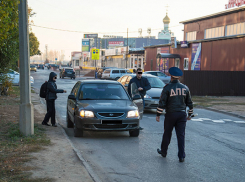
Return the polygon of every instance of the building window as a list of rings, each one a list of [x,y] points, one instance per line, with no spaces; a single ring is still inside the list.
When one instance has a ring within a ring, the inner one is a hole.
[[[79,60],[76,60],[76,66],[79,66]]]
[[[189,60],[189,58],[184,58],[184,70],[188,70]]]
[[[245,22],[241,23],[239,23],[231,25],[227,25],[226,27],[226,31],[225,35],[228,36],[236,35],[240,34],[244,34],[245,32]]]
[[[175,67],[178,67],[179,69],[180,60],[181,59],[177,58],[175,60]]]
[[[187,32],[186,35],[186,39],[187,41],[196,40],[196,33],[198,32],[194,31],[192,32]]]
[[[204,38],[206,39],[218,37],[223,37],[224,35],[224,26],[220,27],[218,27],[207,29],[205,30],[205,34]]]

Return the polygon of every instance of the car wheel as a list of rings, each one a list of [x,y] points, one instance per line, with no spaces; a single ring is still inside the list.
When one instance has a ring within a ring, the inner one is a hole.
[[[73,128],[74,126],[73,122],[69,119],[68,112],[66,116],[67,128]]]
[[[75,77],[72,78],[75,80]]]
[[[82,129],[78,129],[76,126],[76,122],[74,122],[74,137],[83,137],[83,130]]]
[[[138,137],[140,132],[140,130],[138,129],[134,130],[129,131],[130,138],[131,137]]]
[[[61,79],[61,76],[60,77]]]
[[[63,75],[62,78],[63,79],[64,79]]]

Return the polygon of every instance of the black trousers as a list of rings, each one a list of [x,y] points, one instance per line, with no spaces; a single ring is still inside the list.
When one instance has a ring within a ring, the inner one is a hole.
[[[55,120],[55,100],[46,100],[47,110],[47,112],[43,121],[43,123],[48,123],[49,119],[50,117],[51,119],[51,123],[52,125],[56,123]]]
[[[185,158],[185,131],[187,118],[186,118],[187,116],[185,112],[175,112],[173,113],[168,113],[165,115],[164,126],[164,131],[162,139],[161,148],[162,152],[167,153],[168,147],[170,143],[172,135],[172,131],[174,127],[176,132],[178,144],[178,157],[181,158]]]

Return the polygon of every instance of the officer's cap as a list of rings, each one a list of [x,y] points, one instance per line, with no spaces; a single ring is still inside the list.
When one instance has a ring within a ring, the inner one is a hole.
[[[169,70],[170,75],[177,77],[179,77],[183,75],[182,69],[181,71],[178,67],[171,67]]]

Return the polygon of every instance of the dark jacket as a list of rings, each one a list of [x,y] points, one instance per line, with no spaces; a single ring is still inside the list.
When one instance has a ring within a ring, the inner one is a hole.
[[[142,79],[138,79],[137,76],[133,77],[130,81],[128,85],[128,92],[131,97],[132,97],[131,92],[131,85],[132,83],[136,83],[138,89],[139,87],[143,88],[143,90],[138,92],[140,93],[140,94],[142,98],[146,95],[146,91],[151,89],[151,86],[147,78],[143,77],[140,78]]]
[[[193,103],[192,101],[190,92],[188,87],[177,80],[174,80],[168,84],[164,87],[160,97],[159,104],[157,110],[157,117],[158,115],[159,117],[165,108],[166,113],[181,112],[186,112],[186,106],[190,107],[189,108],[189,112],[188,115],[190,116],[193,112]]]
[[[53,81],[53,77],[57,76],[57,74],[53,72],[51,72],[49,76],[49,80],[47,86],[47,91],[46,100],[53,100],[57,99],[57,97],[56,93],[63,93],[64,91],[65,90],[59,89],[57,89],[57,86],[54,80]]]

